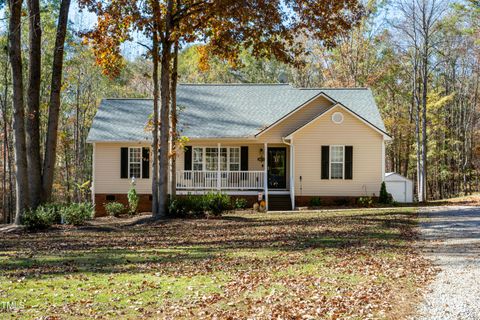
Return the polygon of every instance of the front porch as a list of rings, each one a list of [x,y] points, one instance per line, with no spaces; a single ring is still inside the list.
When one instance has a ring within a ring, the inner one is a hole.
[[[185,170],[177,170],[175,176],[177,194],[199,194],[211,191],[224,192],[231,195],[244,195],[255,196],[262,192],[268,209],[269,203],[269,195],[283,195],[289,197],[291,204],[291,208],[294,208],[293,181],[293,151],[289,144],[241,144],[237,143],[227,144],[218,143],[216,147],[205,143],[193,143],[185,148],[183,154],[178,157],[178,167]]]
[[[265,185],[265,175],[264,171],[204,171],[182,170],[176,172],[176,182],[177,190],[239,190],[243,191],[250,190],[263,190]]]

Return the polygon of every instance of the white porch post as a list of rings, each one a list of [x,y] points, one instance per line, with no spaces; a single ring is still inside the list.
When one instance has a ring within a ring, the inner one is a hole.
[[[219,142],[217,145],[217,157],[218,155],[217,162],[217,190],[220,190],[221,188],[221,177],[220,172],[221,156],[220,152],[221,148],[221,144]]]
[[[268,146],[266,142],[264,144],[264,186],[265,198],[266,210],[268,211],[268,168],[268,158],[267,160],[268,154],[267,150]]]
[[[294,164],[295,152],[293,141],[293,136],[290,141],[290,192],[291,200],[292,210],[295,210],[295,168]]]

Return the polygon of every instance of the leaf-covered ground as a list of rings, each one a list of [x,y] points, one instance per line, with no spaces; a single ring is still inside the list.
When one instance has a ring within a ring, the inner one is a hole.
[[[201,220],[171,220],[158,223],[129,226],[125,224],[53,230],[48,232],[32,234],[3,235],[0,244],[0,308],[0,318],[40,318],[49,316],[53,319],[88,318],[166,318],[271,319],[306,319],[313,318],[338,319],[401,318],[410,312],[418,294],[418,290],[431,276],[429,264],[414,249],[416,214],[412,208],[256,214],[243,213],[229,214],[221,219]],[[6,308],[5,304],[14,302],[16,309]]]
[[[431,201],[428,202],[428,205],[437,206],[449,206],[447,205],[457,206],[461,205],[462,206],[480,206],[480,193],[475,193],[471,195],[461,196],[459,197],[446,199]]]

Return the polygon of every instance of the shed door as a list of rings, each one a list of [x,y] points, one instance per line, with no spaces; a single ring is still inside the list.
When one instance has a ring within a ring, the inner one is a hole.
[[[386,181],[386,188],[388,193],[390,193],[395,201],[402,203],[406,202],[406,182],[404,181]]]

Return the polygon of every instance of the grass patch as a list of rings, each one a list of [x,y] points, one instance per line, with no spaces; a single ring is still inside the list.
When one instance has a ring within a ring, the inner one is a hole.
[[[377,318],[394,317],[397,309],[393,307],[398,296],[412,296],[425,279],[426,262],[417,255],[413,245],[415,238],[414,228],[418,222],[416,212],[412,208],[330,211],[311,211],[265,214],[234,213],[220,219],[204,220],[171,220],[158,223],[132,226],[116,226],[108,232],[103,232],[104,228],[69,228],[40,233],[17,235],[5,235],[0,246],[0,302],[16,302],[17,308],[0,310],[0,316],[28,319],[55,315],[64,318],[89,318],[100,315],[106,318],[222,318],[273,317],[294,318],[304,314],[316,318],[348,317],[361,319],[370,314]]]

